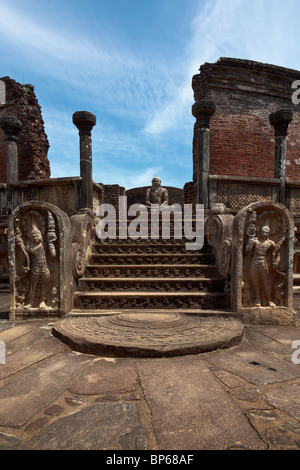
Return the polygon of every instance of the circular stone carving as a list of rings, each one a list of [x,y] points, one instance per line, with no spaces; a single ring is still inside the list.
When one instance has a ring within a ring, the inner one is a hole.
[[[232,315],[209,315],[203,316],[172,313],[123,313],[118,315],[72,316],[59,321],[54,325],[52,330],[53,334],[75,350],[83,353],[119,357],[157,357],[196,354],[233,346],[239,343],[243,336],[243,326],[240,320]]]
[[[73,274],[76,279],[78,279],[83,276],[85,268],[85,258],[82,247],[79,243],[75,243],[77,244],[73,244]]]
[[[188,320],[187,316],[182,315],[175,313],[144,313],[140,314],[136,313],[123,313],[115,316],[109,317],[109,321],[114,324],[126,327],[133,328],[170,328],[181,325],[185,324]],[[103,322],[100,320],[100,326]]]

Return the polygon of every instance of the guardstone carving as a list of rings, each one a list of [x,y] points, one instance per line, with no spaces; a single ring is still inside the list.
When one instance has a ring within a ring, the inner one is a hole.
[[[52,291],[51,287],[57,289],[56,264],[51,262],[51,258],[56,258],[56,250],[54,243],[56,240],[54,219],[50,211],[48,213],[48,224],[46,228],[42,213],[33,211],[28,213],[21,223],[17,218],[16,222],[15,231],[16,249],[19,275],[16,279],[17,289],[18,293],[21,287],[22,292],[27,293],[29,283],[29,293],[17,303],[18,307],[30,308],[37,307],[40,309],[45,309],[50,308],[52,301],[50,294]],[[25,264],[22,263],[19,251],[24,254]],[[51,277],[49,268],[51,268],[52,273],[52,287],[51,284]],[[28,302],[21,302],[27,298]]]
[[[241,210],[233,220],[232,247],[231,274],[231,305],[233,310],[239,312],[244,322],[270,324],[295,324],[292,295],[293,281],[294,224],[292,216],[282,204],[271,202],[267,203],[259,202],[250,205]]]
[[[14,211],[10,219],[8,234],[9,264],[11,291],[11,310],[10,315],[11,319],[20,318],[27,316],[60,316],[70,310],[71,306],[72,286],[72,280],[70,276],[70,265],[66,257],[70,254],[70,222],[65,213],[55,206],[42,202],[32,201],[18,206]]]
[[[212,247],[216,260],[216,264],[220,275],[226,279],[228,286],[230,282],[231,266],[231,255],[232,233],[233,215],[229,213],[228,207],[221,203],[217,203],[212,209],[205,223],[205,232],[208,244]]]

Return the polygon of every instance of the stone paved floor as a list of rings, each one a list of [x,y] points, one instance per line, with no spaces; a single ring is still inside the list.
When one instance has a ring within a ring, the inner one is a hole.
[[[78,449],[109,450],[206,450],[244,449],[255,450],[300,450],[300,365],[292,363],[292,354],[298,351],[292,348],[293,341],[300,340],[300,328],[253,326],[246,328],[244,340],[239,346],[203,354],[169,358],[148,359],[99,357],[77,353],[51,335],[51,323],[47,321],[29,321],[13,323],[7,320],[8,298],[7,288],[0,290],[0,339],[6,344],[6,364],[0,365],[0,450],[30,449],[73,450]]]

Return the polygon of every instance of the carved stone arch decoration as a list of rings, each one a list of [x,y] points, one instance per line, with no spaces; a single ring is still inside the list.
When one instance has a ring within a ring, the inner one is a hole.
[[[286,207],[278,203],[269,201],[251,204],[242,209],[235,217],[233,221],[232,238],[231,285],[231,307],[233,311],[237,312],[245,323],[256,324],[272,324],[295,325],[295,313],[293,309],[293,263],[295,234],[293,217]]]
[[[231,269],[231,249],[232,227],[234,216],[230,214],[228,208],[222,204],[216,204],[211,211],[211,212],[205,223],[205,234],[209,245],[211,246],[214,253],[219,274],[226,279],[230,279]]]
[[[77,213],[70,218],[71,226],[71,249],[72,267],[73,275],[76,280],[83,276],[86,263],[91,253],[90,252],[91,241],[95,231],[95,226],[93,212],[89,209],[80,209]]]
[[[29,201],[18,206],[13,212],[10,217],[8,229],[8,254],[11,298],[10,315],[11,320],[27,318],[61,317],[72,309],[73,280],[70,256],[71,238],[71,226],[69,218],[62,210],[51,204],[40,201]]]

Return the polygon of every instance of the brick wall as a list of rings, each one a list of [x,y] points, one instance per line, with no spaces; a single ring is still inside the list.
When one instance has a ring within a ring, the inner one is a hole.
[[[200,73],[194,76],[192,83],[195,100],[205,99],[214,100],[217,109],[211,120],[211,131],[210,174],[234,176],[249,176],[273,178],[275,169],[274,160],[275,151],[274,138],[274,129],[269,123],[269,114],[279,109],[292,109],[294,113],[294,119],[289,128],[289,138],[288,142],[286,176],[294,181],[300,180],[300,140],[299,136],[300,126],[299,106],[293,104],[291,98],[293,92],[292,87],[293,82],[300,79],[300,72],[276,66],[243,60],[222,58],[213,64],[205,64],[201,66]],[[195,182],[197,165],[196,161],[196,136],[194,133],[193,148],[193,179]]]
[[[0,105],[0,117],[5,116],[15,116],[20,120],[23,126],[19,136],[18,148],[19,162],[19,180],[36,180],[50,177],[50,165],[47,156],[49,145],[48,139],[45,130],[40,107],[34,92],[34,87],[31,85],[22,85],[13,80],[8,77],[0,78],[5,84],[6,92],[6,102]],[[3,131],[0,128],[0,183],[6,182],[6,148]]]
[[[183,190],[183,194],[184,204],[194,204],[195,202],[195,183],[193,182],[187,182],[184,186]]]

